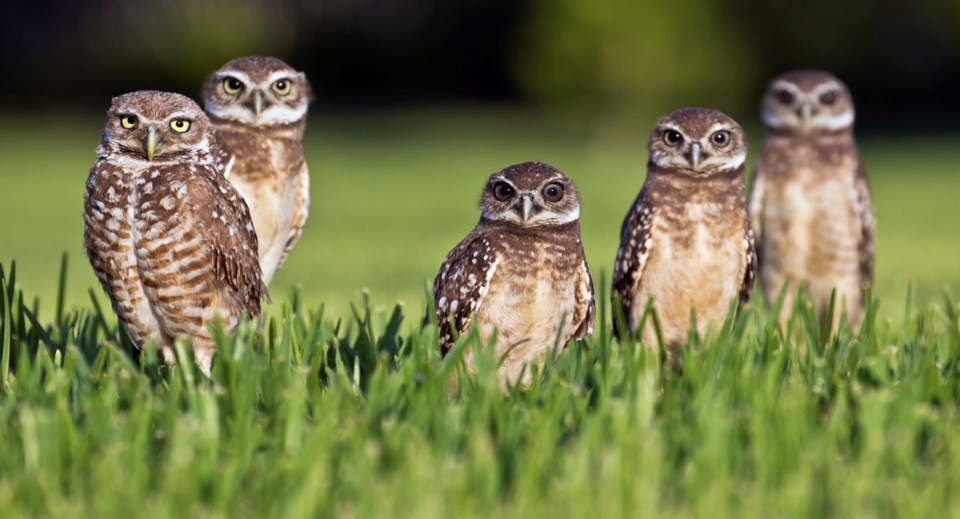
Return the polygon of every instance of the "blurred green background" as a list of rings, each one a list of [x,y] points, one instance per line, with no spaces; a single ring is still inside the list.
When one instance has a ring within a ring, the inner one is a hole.
[[[53,300],[61,252],[70,253],[68,304],[84,304],[89,286],[100,293],[82,251],[82,192],[111,96],[135,89],[165,89],[197,96],[208,74],[239,55],[274,54],[307,73],[317,92],[306,137],[313,203],[304,237],[270,287],[276,302],[299,285],[308,305],[324,303],[334,315],[344,315],[365,289],[379,306],[404,301],[409,312],[423,311],[426,287],[446,253],[476,224],[480,191],[489,173],[516,162],[539,159],[561,168],[576,181],[582,196],[584,245],[596,281],[609,274],[623,216],[644,180],[647,136],[657,116],[683,106],[712,106],[730,113],[744,125],[756,151],[764,135],[758,119],[759,96],[770,77],[792,68],[827,68],[848,82],[858,104],[858,134],[874,193],[879,229],[876,291],[885,315],[899,315],[910,284],[922,302],[934,301],[945,289],[960,294],[960,178],[956,159],[960,144],[960,3],[954,0],[809,2],[680,0],[668,3],[619,0],[369,1],[163,1],[147,3],[98,0],[89,2],[48,1],[1,5],[0,64],[8,79],[0,85],[0,263],[17,259],[22,287],[46,301]]]

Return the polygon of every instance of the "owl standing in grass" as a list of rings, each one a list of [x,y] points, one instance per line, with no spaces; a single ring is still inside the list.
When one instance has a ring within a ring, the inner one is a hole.
[[[571,180],[559,170],[540,162],[530,162],[512,166],[490,176],[482,195],[480,222],[446,257],[434,282],[433,293],[441,346],[446,355],[457,336],[468,333],[473,325],[478,327],[480,339],[486,346],[496,332],[495,357],[503,360],[499,370],[501,386],[530,384],[533,364],[542,367],[547,355],[557,355],[571,338],[582,338],[592,333],[595,316],[594,290],[580,238],[580,207],[577,193]],[[467,371],[474,372],[474,362],[469,351],[466,356]],[[431,322],[428,314],[424,324]]]
[[[781,320],[789,313],[795,288],[800,284],[806,284],[823,317],[833,290],[837,291],[837,309],[831,326],[836,328],[841,303],[845,305],[849,325],[854,326],[858,322],[864,306],[862,290],[871,283],[873,268],[875,221],[866,177],[853,133],[854,107],[850,93],[844,83],[829,73],[818,71],[794,71],[776,78],[770,83],[763,100],[762,117],[768,131],[758,162],[751,197],[751,214],[759,245],[760,279],[767,301],[772,302],[787,281],[791,282]]]
[[[107,115],[103,139],[97,150],[97,160],[88,176],[84,205],[84,249],[126,332],[136,346],[142,348],[154,341],[169,364],[176,361],[172,345],[177,338],[189,338],[197,365],[209,375],[215,344],[205,324],[220,318],[226,329],[232,332],[242,315],[259,316],[261,299],[268,297],[257,259],[257,239],[246,205],[238,193],[219,173],[213,153],[214,137],[210,124],[200,107],[186,96],[166,92],[140,91],[116,97]]]
[[[650,140],[647,179],[622,225],[621,242],[614,269],[612,290],[614,307],[621,306],[629,334],[636,334],[650,302],[659,321],[665,347],[672,354],[686,343],[692,325],[691,314],[695,318],[697,331],[703,333],[709,326],[723,321],[734,300],[741,306],[748,300],[753,284],[756,261],[753,237],[747,211],[744,188],[744,163],[747,151],[745,136],[739,124],[720,111],[699,108],[685,108],[669,114],[658,121]],[[658,342],[654,326],[647,320],[640,339],[646,346],[656,346]]]
[[[213,74],[205,89],[205,108],[216,134],[221,170],[243,197],[250,209],[259,242],[258,252],[265,283],[270,281],[300,237],[308,215],[309,197],[309,176],[302,143],[308,107],[312,96],[311,87],[305,76],[279,59],[268,57],[247,57],[231,61]]]

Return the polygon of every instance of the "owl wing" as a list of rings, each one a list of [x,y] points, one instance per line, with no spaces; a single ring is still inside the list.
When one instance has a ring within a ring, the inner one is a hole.
[[[500,259],[499,252],[490,239],[484,234],[474,231],[447,255],[434,281],[433,292],[441,348],[444,354],[452,347],[455,337],[451,328],[451,317],[457,335],[463,333],[469,324],[472,316],[480,308]],[[430,322],[429,309],[424,321],[425,326]]]
[[[301,237],[303,228],[307,219],[310,200],[309,193],[309,173],[305,160],[301,160],[299,171],[297,175],[298,181],[297,190],[294,199],[294,204],[290,229],[284,250],[280,258],[277,268],[278,269],[283,265],[291,250]]]
[[[872,283],[874,263],[876,222],[871,196],[864,168],[859,164],[851,195],[853,203],[854,216],[860,227],[860,232],[858,248],[858,252],[860,263],[860,280],[862,287],[867,287]]]
[[[748,215],[744,220],[744,229],[745,267],[744,276],[739,289],[739,296],[738,309],[748,302],[751,294],[758,266],[757,250],[751,225],[751,221]]]
[[[761,234],[762,228],[762,218],[765,201],[765,176],[762,161],[757,167],[751,184],[749,206],[749,223],[752,228],[753,239],[762,243],[762,238]],[[754,259],[759,263],[755,247],[754,249]]]
[[[216,217],[198,220],[206,223],[203,234],[208,248],[212,254],[217,280],[230,288],[239,307],[251,316],[259,316],[261,299],[269,299],[269,294],[263,280],[258,258],[258,241],[246,203],[232,185],[213,167],[198,167],[198,173],[190,176],[188,189],[193,207],[211,209]]]
[[[582,339],[583,337],[592,335],[595,321],[596,311],[596,305],[593,281],[586,262],[584,252],[581,244],[580,255],[584,258],[578,270],[578,277],[575,295],[576,301],[576,314],[583,317],[574,334],[575,339]]]
[[[635,297],[638,287],[649,253],[651,230],[656,209],[646,200],[646,187],[643,187],[623,223],[621,233],[621,242],[614,267],[612,291],[613,304],[615,309],[618,301],[625,317],[631,315]]]

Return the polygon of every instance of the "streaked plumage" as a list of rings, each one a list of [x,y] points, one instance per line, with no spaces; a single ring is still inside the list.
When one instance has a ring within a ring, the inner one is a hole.
[[[752,232],[747,214],[743,180],[747,146],[742,129],[735,121],[719,111],[699,108],[686,108],[659,119],[649,142],[648,174],[643,187],[625,219],[621,231],[621,243],[614,268],[612,292],[614,307],[621,304],[629,333],[636,333],[650,299],[661,326],[665,346],[672,352],[687,343],[691,312],[695,313],[698,332],[702,333],[712,324],[722,321],[735,299],[741,306],[749,299],[756,263]],[[640,338],[647,347],[658,344],[653,323],[648,321]]]
[[[208,374],[215,345],[205,324],[220,316],[227,330],[235,328],[242,314],[259,316],[261,298],[267,297],[256,255],[257,239],[244,201],[218,171],[211,150],[213,135],[206,117],[194,101],[179,94],[141,90],[115,98],[107,116],[103,140],[97,150],[97,160],[87,179],[84,209],[85,230],[84,241],[87,255],[126,332],[139,349],[154,340],[168,362],[174,362],[173,342],[181,337],[191,340],[195,358],[202,370]]]
[[[442,350],[447,353],[457,336],[468,333],[473,319],[478,327],[481,340],[486,344],[497,329],[496,358],[505,357],[499,373],[501,384],[530,384],[530,365],[541,365],[549,353],[558,354],[571,338],[581,338],[591,334],[595,316],[593,286],[580,239],[579,201],[572,181],[556,168],[540,162],[530,162],[512,166],[490,176],[484,191],[481,218],[474,230],[447,255],[434,282],[433,292]],[[473,359],[469,351],[466,357],[467,369],[473,373]],[[448,324],[452,317],[455,330]]]
[[[232,60],[212,75],[205,90],[205,107],[216,134],[222,171],[248,204],[259,240],[259,256],[265,283],[269,283],[299,239],[308,215],[309,200],[309,174],[301,141],[304,133],[308,106],[312,96],[310,85],[305,76],[279,59],[267,57],[248,57]]]
[[[855,326],[863,310],[862,289],[871,283],[873,268],[875,224],[869,188],[853,133],[854,105],[847,87],[830,73],[817,71],[796,71],[774,78],[763,100],[763,119],[769,131],[759,157],[751,195],[751,215],[757,235],[761,284],[768,302],[775,298],[788,278],[793,281],[781,317],[785,318],[791,307],[795,289],[800,282],[806,284],[822,313],[826,309],[833,289],[837,288],[838,302],[845,301],[849,325]],[[836,326],[840,314],[837,310],[832,326]]]

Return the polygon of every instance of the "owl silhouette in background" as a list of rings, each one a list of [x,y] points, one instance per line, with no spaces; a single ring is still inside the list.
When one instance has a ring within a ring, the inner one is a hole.
[[[845,305],[849,326],[856,326],[864,306],[862,289],[870,285],[873,272],[875,224],[870,192],[853,133],[854,107],[851,95],[845,84],[829,73],[818,71],[796,71],[774,78],[764,95],[762,114],[768,133],[759,157],[751,194],[750,211],[758,243],[760,281],[767,301],[774,300],[786,282],[790,282],[780,318],[782,323],[789,313],[797,285],[806,285],[819,308],[823,325],[838,326],[840,304]],[[837,292],[837,308],[832,323],[825,323],[823,317],[834,288]]]
[[[278,59],[270,57],[245,57],[229,62],[213,74],[205,89],[205,108],[215,132],[220,151],[218,158],[224,175],[244,198],[250,210],[259,241],[258,253],[265,283],[269,283],[301,236],[309,212],[309,175],[302,144],[308,108],[312,95],[311,87],[305,75]]]
[[[139,91],[115,97],[107,115],[103,139],[97,150],[97,161],[89,173],[84,201],[85,251],[127,334],[139,349],[154,341],[168,363],[176,362],[172,344],[180,337],[190,340],[197,365],[209,376],[215,344],[206,324],[219,318],[229,332],[235,328],[242,315],[259,316],[261,299],[268,297],[257,259],[257,238],[245,202],[216,168],[214,135],[208,119],[197,104],[183,95],[153,91]]]
[[[496,331],[495,358],[504,359],[498,371],[502,388],[513,384],[530,385],[532,365],[542,366],[548,355],[557,355],[571,338],[581,338],[591,334],[596,313],[593,286],[580,238],[580,207],[577,192],[571,180],[556,168],[542,162],[529,162],[509,167],[490,176],[482,194],[480,222],[445,258],[435,279],[433,293],[441,345],[445,354],[450,349],[457,335],[467,334],[475,324],[483,344],[488,344]],[[474,372],[474,361],[469,351],[465,359],[468,372]]]

